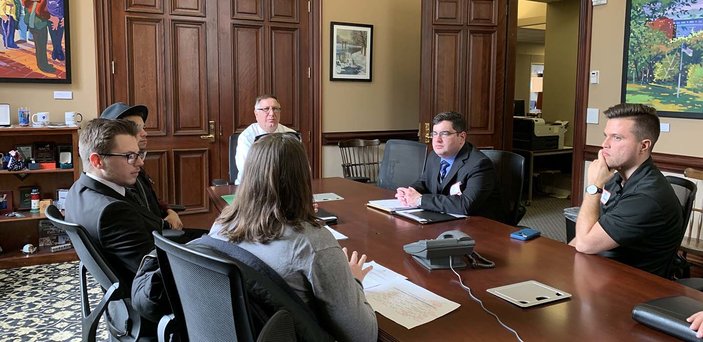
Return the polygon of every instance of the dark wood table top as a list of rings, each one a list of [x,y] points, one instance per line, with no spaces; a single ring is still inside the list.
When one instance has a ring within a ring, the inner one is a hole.
[[[703,301],[702,293],[667,280],[602,257],[578,253],[566,244],[543,237],[526,242],[510,239],[509,234],[517,228],[480,217],[434,224],[424,226],[366,207],[365,203],[369,200],[392,198],[395,192],[339,178],[313,180],[314,193],[334,192],[345,199],[319,203],[319,206],[337,215],[340,222],[332,227],[350,238],[340,241],[341,245],[367,254],[369,258],[407,277],[412,282],[461,305],[458,309],[436,320],[409,330],[378,314],[380,340],[408,341],[455,341],[466,340],[515,341],[514,336],[498,324],[495,319],[480,308],[458,284],[457,277],[449,270],[427,271],[402,250],[403,245],[422,239],[433,239],[446,230],[459,229],[476,239],[476,251],[496,263],[495,269],[471,269],[459,271],[464,282],[487,308],[499,316],[504,323],[517,330],[524,341],[552,340],[613,341],[674,340],[669,336],[636,323],[631,317],[632,308],[638,303],[663,296],[684,295]],[[490,288],[519,282],[533,279],[572,294],[568,300],[525,309],[519,308],[485,291]],[[226,205],[219,195],[232,193],[236,187],[224,186],[207,189],[212,199],[220,209]]]

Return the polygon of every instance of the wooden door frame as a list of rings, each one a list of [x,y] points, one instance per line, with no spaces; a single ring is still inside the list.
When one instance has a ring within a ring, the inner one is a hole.
[[[321,118],[321,92],[322,62],[321,40],[322,0],[310,0],[310,24],[309,37],[311,44],[311,51],[309,59],[311,74],[310,78],[311,86],[310,100],[312,112],[311,119],[312,139],[311,144],[313,155],[309,157],[314,178],[320,177],[322,173],[321,157],[322,145]],[[95,113],[101,113],[103,109],[114,102],[112,85],[113,81],[111,63],[113,59],[111,55],[112,43],[110,32],[106,28],[112,27],[109,0],[94,0],[94,9],[96,40],[96,52],[97,58],[96,65],[98,89],[98,106]],[[228,175],[220,169],[220,178],[226,179]]]
[[[589,74],[591,54],[592,24],[592,5],[590,1],[581,1],[579,13],[579,22],[577,63],[576,86],[573,126],[573,142],[571,203],[574,207],[580,205],[583,197],[584,179],[583,181],[586,140],[586,130],[585,115],[588,104],[589,92]]]

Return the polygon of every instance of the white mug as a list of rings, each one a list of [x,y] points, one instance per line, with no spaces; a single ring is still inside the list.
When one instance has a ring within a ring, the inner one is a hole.
[[[68,126],[75,126],[82,121],[82,114],[78,112],[65,112],[65,124]]]
[[[49,113],[47,112],[40,112],[33,114],[31,117],[31,121],[33,126],[47,126],[49,122]]]

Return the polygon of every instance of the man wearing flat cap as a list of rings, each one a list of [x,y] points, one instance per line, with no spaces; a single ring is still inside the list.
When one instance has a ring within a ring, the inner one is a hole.
[[[167,207],[165,203],[159,200],[153,188],[153,182],[142,167],[134,187],[127,190],[136,192],[135,198],[140,202],[138,204],[145,207],[155,215],[161,217],[169,224],[171,228],[179,230],[183,228],[182,222],[178,214],[173,210]],[[138,105],[130,106],[122,102],[118,102],[111,105],[104,110],[99,118],[114,120],[121,119],[133,122],[137,125],[138,131],[138,145],[141,151],[146,151],[147,143],[147,133],[144,128],[145,122],[148,116],[148,110],[146,106],[142,105]]]

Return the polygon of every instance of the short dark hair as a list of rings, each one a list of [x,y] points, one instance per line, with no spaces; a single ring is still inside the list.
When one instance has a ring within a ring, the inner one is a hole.
[[[467,131],[466,127],[466,121],[461,113],[455,112],[449,111],[451,112],[442,112],[438,114],[433,118],[432,122],[433,126],[438,124],[443,121],[450,121],[452,124],[452,128],[457,132],[463,132]]]
[[[278,101],[277,97],[271,94],[263,94],[259,96],[258,96],[255,101],[255,108],[259,103],[261,101],[267,99],[273,99],[277,101]]]
[[[127,120],[114,120],[101,118],[97,118],[89,121],[81,131],[79,141],[79,151],[83,164],[84,170],[90,170],[90,155],[93,153],[101,154],[110,152],[114,146],[115,137],[119,135],[129,135],[135,137],[138,135],[139,131],[135,123]]]
[[[608,119],[623,118],[628,118],[633,120],[635,124],[634,131],[635,136],[640,140],[648,139],[652,141],[650,152],[657,140],[660,134],[660,121],[656,109],[650,106],[639,104],[622,103],[611,107],[604,111],[604,113]]]

